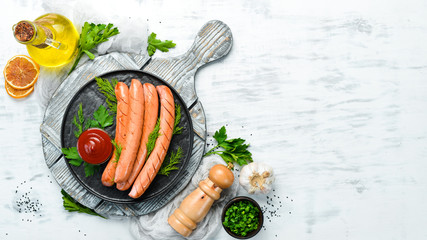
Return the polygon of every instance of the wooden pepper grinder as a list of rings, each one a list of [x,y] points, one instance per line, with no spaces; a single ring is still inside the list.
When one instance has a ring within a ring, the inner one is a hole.
[[[200,182],[198,188],[196,189],[185,198],[181,204],[168,219],[169,225],[184,237],[189,236],[196,227],[199,222],[206,216],[212,205],[215,200],[218,200],[223,189],[230,187],[233,183],[234,179],[234,175],[230,169],[221,164],[217,164],[210,169],[208,178]]]

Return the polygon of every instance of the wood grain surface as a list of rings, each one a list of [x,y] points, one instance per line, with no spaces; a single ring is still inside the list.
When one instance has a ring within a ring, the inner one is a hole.
[[[185,54],[192,46],[195,35],[203,24],[213,19],[218,19],[227,24],[233,33],[233,46],[227,57],[196,72],[195,88],[207,121],[197,120],[207,128],[206,141],[208,148],[213,146],[212,134],[224,124],[230,137],[244,137],[250,144],[254,159],[273,165],[276,177],[275,191],[266,196],[253,196],[262,207],[279,215],[265,219],[265,227],[254,239],[351,239],[380,239],[423,240],[427,238],[427,231],[425,227],[427,206],[426,148],[427,144],[427,90],[426,79],[427,5],[424,0],[390,1],[367,0],[353,1],[277,0],[195,1],[150,0],[144,1],[88,1],[0,0],[0,33],[0,68],[4,68],[8,59],[17,54],[27,54],[25,47],[15,43],[10,26],[22,19],[33,19],[47,12],[59,12],[80,23],[85,20],[103,22],[147,24],[150,31],[137,33],[134,37],[155,32],[161,40],[173,40],[178,46],[165,53],[157,51],[153,57],[161,59],[173,58]],[[2,163],[0,186],[4,191],[0,197],[0,213],[5,217],[0,220],[0,239],[55,239],[59,236],[65,239],[132,239],[128,220],[116,219],[108,220],[64,211],[59,187],[46,164],[40,131],[44,110],[40,103],[39,88],[45,80],[53,81],[47,69],[42,69],[42,77],[36,85],[36,91],[27,98],[20,100],[11,99],[4,90],[4,81],[0,81],[0,146]],[[31,201],[43,203],[37,214],[20,212],[16,203],[27,193]],[[120,214],[129,207],[106,206],[101,203],[98,207]],[[218,234],[206,238],[225,240],[231,238],[219,227]],[[53,154],[45,157],[52,163],[58,159]],[[241,189],[238,195],[247,195]]]

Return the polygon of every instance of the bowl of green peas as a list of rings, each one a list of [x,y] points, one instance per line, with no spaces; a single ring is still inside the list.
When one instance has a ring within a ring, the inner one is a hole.
[[[231,236],[238,239],[248,239],[256,235],[260,230],[263,224],[263,214],[261,208],[257,202],[253,199],[245,196],[239,196],[230,200],[225,206],[222,213],[222,224],[226,232]]]

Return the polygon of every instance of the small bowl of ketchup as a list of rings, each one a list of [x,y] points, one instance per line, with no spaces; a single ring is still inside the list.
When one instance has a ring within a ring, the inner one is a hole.
[[[110,136],[104,130],[97,128],[89,128],[82,133],[79,137],[77,143],[77,150],[81,158],[86,162],[90,164],[101,164],[109,159],[113,151],[113,147]]]

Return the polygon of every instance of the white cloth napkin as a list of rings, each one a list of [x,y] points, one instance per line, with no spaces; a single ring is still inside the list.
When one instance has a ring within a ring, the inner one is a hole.
[[[162,208],[155,212],[142,216],[133,218],[131,222],[131,232],[136,239],[149,239],[153,240],[164,239],[189,239],[193,240],[206,239],[210,237],[215,233],[221,230],[221,219],[222,209],[228,201],[236,195],[239,186],[237,177],[235,176],[233,185],[229,189],[224,189],[219,200],[215,201],[205,218],[199,223],[198,223],[196,228],[189,237],[184,238],[168,225],[167,219],[181,203],[185,197],[189,195],[192,191],[196,189],[200,181],[208,177],[208,174],[211,167],[217,164],[224,164],[224,162],[219,156],[210,156],[203,159],[200,165],[188,186],[171,201]]]

